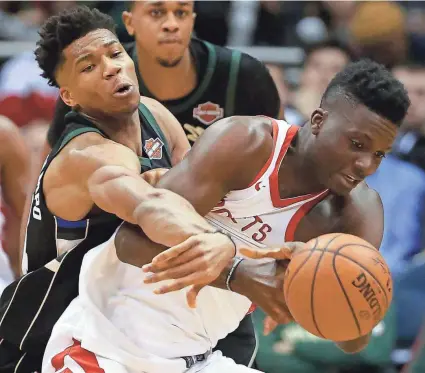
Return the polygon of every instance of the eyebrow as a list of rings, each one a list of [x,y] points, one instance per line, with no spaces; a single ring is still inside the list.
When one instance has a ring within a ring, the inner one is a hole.
[[[153,2],[148,2],[147,6],[148,5],[156,7],[160,7],[163,6],[165,2],[163,1],[151,1]],[[185,7],[190,5],[190,2],[180,2],[179,0],[178,5],[178,6]]]
[[[75,62],[76,65],[86,60],[90,59],[93,55],[92,53],[86,53],[80,56],[79,56]],[[116,39],[109,41],[103,44],[102,47],[108,47],[115,44],[119,43],[118,40],[114,40]]]

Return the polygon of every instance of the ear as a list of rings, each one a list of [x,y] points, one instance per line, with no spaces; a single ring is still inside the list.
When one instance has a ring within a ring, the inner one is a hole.
[[[318,108],[312,113],[311,118],[311,127],[313,135],[318,135],[318,134],[323,126],[324,122],[328,116],[328,112],[322,108]]]
[[[71,93],[67,88],[68,87],[61,87],[60,90],[60,96],[64,103],[69,106],[71,107],[75,107],[77,104],[73,97]]]
[[[132,25],[132,13],[127,11],[124,11],[122,14],[122,20],[128,33],[130,36],[134,36],[134,28]]]

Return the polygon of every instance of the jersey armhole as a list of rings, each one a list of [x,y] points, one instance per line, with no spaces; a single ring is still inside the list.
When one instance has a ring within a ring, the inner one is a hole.
[[[105,137],[103,133],[95,128],[85,127],[83,128],[78,128],[73,130],[66,135],[62,141],[59,147],[55,153],[55,155],[61,151],[70,141],[76,137],[77,137],[82,134],[90,132],[94,132],[99,134],[103,137]]]
[[[170,161],[172,159],[171,154],[171,153],[168,142],[163,132],[155,118],[149,109],[142,103],[140,103],[139,106],[139,111],[143,117],[153,129],[160,139],[163,141],[167,155]]]

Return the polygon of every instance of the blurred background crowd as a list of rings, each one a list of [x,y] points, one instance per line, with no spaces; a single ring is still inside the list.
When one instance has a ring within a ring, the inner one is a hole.
[[[425,1],[375,2],[343,1],[200,1],[194,5],[197,13],[194,36],[219,45],[239,49],[263,61],[268,67],[277,87],[286,120],[291,124],[302,125],[309,119],[309,115],[319,104],[321,96],[332,77],[352,59],[368,57],[386,65],[404,84],[409,94],[412,105],[392,152],[383,161],[376,174],[368,178],[368,184],[379,192],[383,201],[385,214],[385,231],[381,251],[391,268],[395,284],[393,305],[386,317],[374,330],[372,341],[366,350],[354,355],[345,355],[331,343],[315,337],[294,324],[279,327],[268,337],[263,336],[262,329],[263,314],[258,310],[254,315],[260,342],[256,363],[258,368],[268,373],[317,373],[394,372],[425,373],[425,343],[420,337],[425,311],[425,232],[424,228],[425,198]],[[0,1],[0,114],[13,122],[20,130],[30,155],[31,174],[36,175],[39,171],[39,155],[44,144],[48,127],[53,117],[58,91],[42,78],[33,54],[38,28],[49,16],[77,3],[71,1],[45,2]],[[120,40],[132,41],[120,19],[127,2],[107,1],[82,2],[109,14],[117,21]],[[2,209],[6,222],[3,237],[5,252],[13,253],[18,225],[4,202]],[[16,265],[16,257],[10,255],[11,264]]]

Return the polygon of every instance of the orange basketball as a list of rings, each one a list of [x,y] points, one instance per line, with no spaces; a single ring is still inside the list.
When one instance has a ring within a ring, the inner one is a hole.
[[[295,254],[291,260],[285,275],[284,290],[286,302],[290,311],[296,322],[309,332],[319,337],[335,341],[345,341],[355,339],[368,333],[382,320],[392,300],[392,281],[390,272],[383,258],[377,249],[361,238],[351,235],[338,233],[323,235],[312,240],[307,243],[307,248]]]

